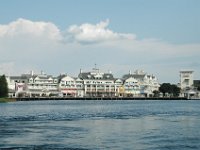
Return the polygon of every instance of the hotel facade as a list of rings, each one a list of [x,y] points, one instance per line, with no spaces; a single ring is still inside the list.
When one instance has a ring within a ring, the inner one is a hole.
[[[194,71],[190,70],[181,70],[180,73],[180,82],[179,86],[181,90],[181,96],[184,97],[195,99],[199,99],[200,97],[200,93],[198,89],[199,86],[200,88],[200,80],[196,80],[192,79],[194,78]]]
[[[89,72],[84,72],[81,70],[77,77],[72,77],[65,74],[60,75],[56,77],[52,76],[53,75],[48,75],[43,72],[39,74],[34,74],[32,70],[29,74],[23,74],[20,76],[7,76],[7,79],[9,91],[9,97],[149,97],[153,96],[153,91],[158,91],[160,86],[158,80],[154,75],[150,75],[141,70],[137,70],[133,73],[130,71],[121,78],[115,78],[111,72],[105,73],[96,68]]]

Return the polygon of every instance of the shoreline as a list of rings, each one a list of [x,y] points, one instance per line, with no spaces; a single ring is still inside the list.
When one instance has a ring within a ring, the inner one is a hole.
[[[16,101],[31,101],[48,100],[190,100],[192,99],[188,99],[185,97],[177,97],[179,98],[175,97],[61,97],[63,98],[57,97],[38,97],[36,98],[16,98]]]
[[[60,100],[106,100],[104,101],[109,100],[116,100],[114,101],[121,100],[200,100],[200,99],[189,99],[185,97],[41,97],[31,98],[23,97],[21,98],[0,98],[0,103],[14,102],[21,101],[42,101],[53,100],[51,101]]]
[[[15,102],[17,101],[17,98],[0,98],[0,103]]]

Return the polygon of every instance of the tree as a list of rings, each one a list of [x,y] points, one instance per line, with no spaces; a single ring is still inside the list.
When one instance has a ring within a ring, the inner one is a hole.
[[[171,84],[169,83],[164,83],[159,87],[159,91],[163,93],[163,95],[164,97],[166,93],[171,93]]]
[[[177,85],[171,85],[171,90],[174,97],[178,97],[180,93],[180,89],[181,88],[177,87]]]
[[[200,84],[198,87],[197,85],[197,90],[200,91]]]
[[[179,96],[180,92],[180,88],[176,85],[172,84],[172,85],[169,83],[164,83],[160,86],[159,91],[163,93],[163,95],[164,97],[166,93],[167,93],[171,94],[175,97]]]
[[[7,81],[5,75],[1,75],[3,76],[0,76],[0,97],[8,97],[8,86]]]
[[[156,90],[154,90],[153,93],[154,93],[154,97],[159,97],[160,92]]]

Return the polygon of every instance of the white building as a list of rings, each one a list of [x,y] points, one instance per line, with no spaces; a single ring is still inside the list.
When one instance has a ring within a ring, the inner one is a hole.
[[[59,90],[63,95],[65,97],[83,97],[84,95],[83,84],[83,80],[79,78],[73,78],[69,76],[65,75],[61,75],[60,77],[59,75]]]
[[[134,95],[138,96],[145,96],[149,97],[149,96],[153,95],[153,91],[158,91],[160,86],[158,80],[154,75],[150,75],[141,70],[137,70],[132,74],[130,70],[129,74],[125,74],[123,77],[123,78],[125,81],[124,85],[125,87],[125,93],[130,93],[130,91],[132,91],[131,94],[132,93],[134,97]],[[129,84],[131,88],[127,88],[127,84]],[[133,82],[132,83],[127,83],[127,79],[129,82]],[[131,86],[130,84],[132,84]]]
[[[114,78],[112,73],[106,73],[100,72],[100,70],[95,68],[90,72],[82,72],[82,70],[78,76],[79,79],[83,80],[84,90],[84,96],[89,97],[112,97],[116,96],[119,90],[119,87],[122,82],[121,80],[118,80]]]
[[[15,76],[7,77],[8,84],[9,90],[9,97],[40,97],[53,96],[76,97],[121,97],[126,96],[130,97],[147,96],[151,96],[155,90],[159,90],[159,84],[157,78],[153,75],[149,75],[143,72],[138,70],[133,73],[129,72],[129,74],[125,74],[122,78],[115,78],[111,72],[107,73],[99,72],[101,71],[95,68],[90,72],[82,72],[81,70],[77,78],[71,77],[67,75],[61,75],[57,77],[53,77],[52,75],[48,75],[43,72],[39,74],[34,74],[32,70],[30,74],[24,74],[20,76]]]
[[[179,87],[180,85],[181,91],[180,96],[187,97],[188,99],[195,98],[193,99],[198,98],[199,98],[199,94],[200,95],[198,90],[197,89],[196,84],[197,86],[197,81],[199,80],[193,80],[193,76],[194,72],[195,71],[187,70],[182,71],[184,70],[180,71],[180,82]]]
[[[8,86],[10,93],[10,98],[11,96],[18,97],[35,97],[48,96],[58,94],[58,80],[57,78],[50,75],[44,74],[42,71],[41,74],[33,74],[32,70],[30,74],[24,74],[20,76],[15,76],[7,77]]]
[[[10,77],[6,77],[6,78],[8,85],[8,96],[11,97],[16,97],[23,96],[25,95],[27,90],[27,86],[28,78],[23,76],[24,77],[20,76],[8,76]]]
[[[56,95],[58,92],[58,80],[57,78],[50,75],[44,74],[46,73],[41,72],[41,74],[35,74],[37,75],[32,74],[28,75],[23,75],[28,77],[27,90],[28,97],[29,96],[31,97],[36,96],[45,96]]]
[[[84,91],[85,93],[84,88],[84,81],[82,79],[78,78],[75,79],[76,84],[76,88],[77,92],[76,93],[76,97],[84,97]]]
[[[190,70],[186,71],[180,71],[180,87],[182,90],[187,89],[191,89],[193,86],[193,80],[194,82],[193,77],[193,71],[188,71]]]
[[[134,78],[135,77],[130,77],[126,79],[125,80],[123,85],[124,87],[124,94],[127,96],[139,96],[140,94],[140,86],[138,82],[139,81]]]
[[[116,97],[120,97],[124,96],[124,89],[123,85],[124,81],[121,79],[115,79],[114,84],[115,82],[115,95]]]

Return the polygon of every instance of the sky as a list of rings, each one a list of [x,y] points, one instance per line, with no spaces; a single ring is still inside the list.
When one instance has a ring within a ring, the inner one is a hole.
[[[112,71],[115,77],[121,77],[126,74],[131,70],[133,73],[136,69],[143,70],[150,74],[154,74],[161,83],[166,82],[179,83],[179,70],[194,70],[194,79],[200,79],[200,62],[199,58],[200,54],[200,0],[194,0],[123,0],[59,0],[43,1],[39,0],[1,0],[0,10],[0,74],[13,75],[19,75],[23,73],[27,73],[31,70],[38,73],[42,70],[48,74],[56,76],[61,73],[65,73],[72,76],[77,76],[81,68],[85,72],[91,71],[96,64],[98,68],[104,72]]]

